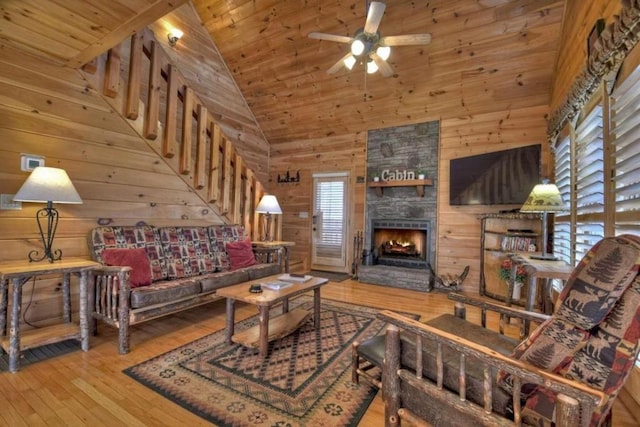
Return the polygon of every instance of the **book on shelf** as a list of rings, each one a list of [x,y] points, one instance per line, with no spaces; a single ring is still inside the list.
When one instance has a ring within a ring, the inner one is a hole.
[[[269,282],[261,283],[261,287],[266,288],[272,290],[279,290],[287,288],[293,285],[294,284],[290,282],[280,281],[273,281]]]
[[[284,274],[276,278],[280,281],[283,281],[295,283],[303,283],[308,281],[312,279],[313,277],[314,276],[306,275],[298,275]]]
[[[517,236],[505,236],[502,240],[501,244],[501,248],[503,251],[510,252],[516,251],[517,252],[535,252],[537,245],[537,237]]]

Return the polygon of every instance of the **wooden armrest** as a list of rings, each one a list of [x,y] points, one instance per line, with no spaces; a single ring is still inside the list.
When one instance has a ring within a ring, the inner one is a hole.
[[[422,351],[416,351],[416,365],[421,372],[416,374],[400,365],[402,347],[399,343],[398,329],[416,335],[416,342],[426,339],[435,341],[438,345],[436,359],[442,361],[443,346],[460,354],[460,373],[462,383],[466,382],[465,360],[470,359],[473,363],[485,366],[485,378],[489,373],[488,367],[506,372],[514,376],[514,408],[519,412],[520,385],[528,383],[542,386],[560,395],[568,396],[578,401],[584,414],[588,414],[605,400],[605,393],[583,384],[543,370],[535,366],[498,353],[492,349],[394,312],[383,310],[376,316],[390,325],[387,330],[383,371],[383,390],[397,390],[397,378],[408,381],[422,390],[434,389],[436,393],[442,394],[443,364],[439,361],[436,370],[437,386],[422,373]],[[451,398],[450,401],[464,402],[469,412],[478,412],[478,403],[466,403],[463,388],[458,399]],[[485,402],[491,401],[489,386],[485,390]],[[421,388],[419,383],[427,383],[432,384]]]
[[[540,323],[551,317],[548,315],[507,306],[483,299],[478,296],[453,292],[448,294],[448,299],[480,308],[483,310],[492,311],[511,317]]]
[[[99,275],[112,275],[117,274],[121,272],[129,272],[133,269],[132,268],[128,266],[108,266],[104,265],[94,270],[94,274]]]

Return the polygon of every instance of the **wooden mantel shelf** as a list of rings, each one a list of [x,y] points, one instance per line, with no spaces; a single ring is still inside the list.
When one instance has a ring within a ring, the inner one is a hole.
[[[418,197],[424,197],[424,186],[433,186],[433,179],[417,179],[415,180],[404,180],[386,181],[370,182],[369,185],[370,188],[374,188],[378,197],[382,197],[383,193],[383,188],[388,187],[408,187],[415,186]]]

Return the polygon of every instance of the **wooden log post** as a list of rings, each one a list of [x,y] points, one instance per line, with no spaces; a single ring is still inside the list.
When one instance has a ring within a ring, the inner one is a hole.
[[[359,384],[359,377],[357,371],[359,367],[359,363],[358,348],[360,344],[357,340],[352,343],[352,382],[355,384]]]
[[[386,329],[385,344],[385,353],[382,372],[383,380],[383,397],[385,408],[385,427],[395,427],[399,426],[398,410],[400,409],[400,380],[398,374],[400,367],[400,346],[399,329],[395,326],[391,325]]]
[[[569,396],[562,394],[558,394],[556,400],[556,426],[575,426],[579,425],[580,417],[580,409],[579,402],[575,399]]]

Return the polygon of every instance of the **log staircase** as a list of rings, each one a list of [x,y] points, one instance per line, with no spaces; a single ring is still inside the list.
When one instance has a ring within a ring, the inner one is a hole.
[[[144,142],[157,153],[205,204],[218,213],[223,222],[243,224],[253,240],[257,240],[261,234],[260,223],[255,207],[264,193],[264,187],[251,169],[247,167],[231,141],[226,138],[215,119],[162,48],[149,28],[132,35],[129,41],[125,41],[82,67],[82,73],[87,80],[104,98],[115,111],[128,121]],[[281,224],[276,224],[275,238],[280,239]]]

